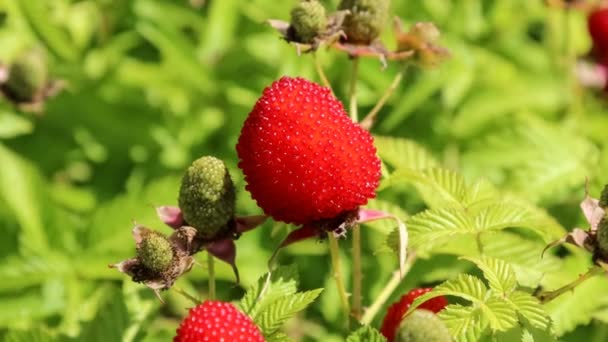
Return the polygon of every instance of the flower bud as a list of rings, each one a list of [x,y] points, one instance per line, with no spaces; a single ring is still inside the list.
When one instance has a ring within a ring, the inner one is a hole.
[[[608,256],[608,214],[605,214],[603,218],[600,221],[598,225],[597,236],[597,240],[600,251],[603,256]]]
[[[195,228],[203,239],[214,239],[234,216],[235,204],[235,189],[229,173],[223,162],[215,157],[205,156],[194,161],[183,176],[178,201],[184,219],[187,224]]]

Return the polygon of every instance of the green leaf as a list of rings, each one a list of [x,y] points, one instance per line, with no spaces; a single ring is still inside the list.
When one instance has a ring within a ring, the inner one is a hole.
[[[254,320],[263,310],[274,302],[284,297],[291,296],[297,292],[298,280],[298,275],[297,266],[295,265],[281,266],[272,272],[270,279],[267,279],[267,274],[263,276],[254,284],[249,288],[241,300],[239,305],[242,311],[248,314]],[[264,288],[264,294],[260,297],[260,293]]]
[[[516,291],[509,295],[508,300],[522,317],[523,316],[531,326],[543,330],[549,330],[551,325],[551,320],[543,306],[539,303],[538,299],[527,293],[519,291]]]
[[[285,334],[280,332],[278,332],[266,337],[266,342],[292,342],[294,341]]]
[[[33,328],[35,329],[21,330],[11,330],[4,336],[3,341],[8,342],[43,342],[58,341],[57,335],[56,336],[46,329],[42,328]]]
[[[17,115],[11,112],[2,110],[0,113],[0,139],[13,138],[22,135],[30,133],[33,131],[33,126],[32,122],[26,119],[25,117]]]
[[[292,317],[298,312],[304,309],[314,301],[324,289],[317,289],[311,291],[301,292],[280,298],[276,300],[269,305],[255,318],[255,322],[264,334],[265,335],[270,335],[280,328],[285,321]]]
[[[485,327],[487,324],[483,315],[480,307],[474,306],[465,306],[457,304],[451,304],[438,313],[439,318],[443,321],[456,341],[469,342],[475,342],[479,340]]]
[[[608,280],[604,277],[594,277],[577,286],[574,290],[563,294],[557,298],[546,304],[544,306],[549,313],[553,323],[553,328],[557,336],[561,336],[566,333],[574,330],[577,326],[589,324],[595,313],[600,312],[608,305],[608,297],[606,294],[606,288],[608,288]]]
[[[20,225],[21,229],[20,242],[23,247],[30,252],[43,253],[49,248],[48,238],[44,229],[42,216],[43,206],[41,199],[40,189],[44,188],[42,179],[32,166],[1,144],[0,145],[0,186],[0,197],[12,211]]]
[[[56,55],[63,59],[70,61],[74,61],[78,58],[78,53],[68,36],[66,31],[62,30],[58,23],[51,21],[52,16],[49,16],[49,9],[46,2],[41,0],[32,0],[30,1],[24,1],[8,2],[9,5],[14,4],[14,10],[20,14],[35,36],[41,41]]]
[[[488,281],[490,289],[502,296],[509,296],[517,286],[517,282],[514,271],[507,262],[497,259],[485,257],[478,258],[464,257],[463,259],[469,260],[477,265],[477,267],[481,269],[484,274],[484,276]]]
[[[537,218],[523,208],[507,203],[496,203],[483,208],[476,213],[457,208],[430,209],[415,215],[408,222],[408,229],[410,233],[410,246],[423,251],[431,249],[437,245],[463,235],[476,235],[481,233],[505,229],[511,227],[521,227],[528,228],[537,233],[541,234]],[[389,242],[389,246],[394,245]]]
[[[346,338],[346,342],[387,342],[386,338],[377,330],[369,326],[363,326],[358,329],[352,333]]]
[[[378,150],[378,153],[382,160],[390,164],[396,169],[405,169],[420,170],[438,167],[439,163],[432,155],[432,154],[423,147],[414,141],[401,138],[381,136],[374,136],[374,143]]]

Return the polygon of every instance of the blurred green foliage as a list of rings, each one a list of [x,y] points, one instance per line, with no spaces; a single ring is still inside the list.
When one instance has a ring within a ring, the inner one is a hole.
[[[22,112],[6,101],[0,104],[0,336],[7,341],[77,340],[82,341],[169,341],[190,304],[173,291],[164,293],[168,305],[161,305],[149,290],[130,281],[107,265],[132,256],[131,220],[168,233],[156,217],[152,205],[175,204],[181,173],[194,158],[212,154],[226,161],[238,190],[238,213],[250,215],[260,212],[245,190],[234,148],[241,125],[263,88],[284,74],[318,80],[310,54],[300,56],[263,21],[272,17],[287,20],[294,1],[251,0],[210,0],[197,7],[184,0],[0,0],[0,60],[7,65],[32,48],[43,48],[48,55],[51,76],[65,81],[65,90],[47,102],[40,116]],[[411,169],[439,166],[458,171],[472,184],[483,178],[493,184],[496,193],[542,213],[551,232],[536,240],[513,234],[485,236],[491,256],[508,255],[521,284],[557,287],[581,274],[590,264],[589,256],[573,251],[539,260],[544,243],[576,225],[585,226],[579,207],[586,177],[595,196],[608,180],[608,110],[598,95],[581,88],[573,74],[574,62],[589,49],[584,12],[547,7],[542,0],[424,1],[393,1],[393,11],[408,24],[432,20],[442,31],[441,43],[450,49],[452,58],[435,70],[410,69],[382,112],[373,134],[398,138],[378,138],[380,153],[391,173],[402,165]],[[297,262],[302,289],[326,288],[319,300],[285,326],[285,332],[297,341],[343,341],[346,336],[326,245],[308,240],[290,247],[279,257],[282,263]],[[599,277],[548,305],[556,330],[566,340],[604,341],[608,332],[608,281]],[[396,268],[395,256],[382,247],[392,225],[378,222],[363,231],[364,305],[369,305]],[[268,223],[237,240],[242,286],[253,284],[265,271],[268,258],[287,231],[284,225]],[[390,300],[394,300],[413,286],[432,285],[475,268],[453,256],[465,254],[446,248],[418,261]],[[384,187],[369,207],[386,208],[404,218],[436,203],[414,184],[399,181]],[[376,59],[361,62],[358,100],[361,114],[371,109],[399,68],[391,63],[385,71]],[[323,49],[317,53],[339,98],[345,101],[350,67],[348,57],[335,51]],[[197,266],[175,286],[205,298],[206,270]],[[230,267],[218,264],[220,298],[237,300],[244,290],[234,286]],[[350,280],[349,241],[342,241],[345,274]],[[393,37],[388,23],[382,39],[390,45]],[[335,9],[337,1],[324,1]]]

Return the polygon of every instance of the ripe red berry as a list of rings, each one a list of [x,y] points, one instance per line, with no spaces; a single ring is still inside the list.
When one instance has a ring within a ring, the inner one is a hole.
[[[252,320],[230,303],[215,301],[205,301],[205,302],[190,310],[189,315],[182,321],[173,342],[194,342],[207,341],[211,342],[232,341],[265,342],[264,338]]]
[[[588,27],[593,43],[593,53],[598,63],[608,65],[608,8],[600,8],[593,11],[588,18]]]
[[[387,313],[382,323],[381,332],[387,339],[390,342],[394,341],[395,335],[405,313],[406,313],[410,306],[416,298],[432,290],[432,288],[416,288],[401,297],[399,301],[393,304],[388,308]],[[441,296],[430,299],[416,308],[419,309],[425,309],[437,313],[445,308],[448,304],[446,297]]]
[[[331,93],[329,89],[301,78],[282,77],[265,90],[246,120],[236,147],[240,161],[239,166],[244,172],[248,190],[261,208],[276,220],[297,224],[304,224],[323,219],[331,219],[367,203],[368,198],[374,198],[380,175],[380,161],[376,154],[372,136],[347,116],[343,106]]]

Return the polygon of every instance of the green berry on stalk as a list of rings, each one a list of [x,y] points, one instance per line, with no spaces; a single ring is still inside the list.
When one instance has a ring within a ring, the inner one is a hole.
[[[196,229],[201,237],[205,239],[212,239],[216,237],[233,217],[235,209],[235,189],[229,173],[223,161],[211,156],[206,156],[198,159],[189,167],[183,177],[178,200],[185,222]]]
[[[161,273],[167,270],[171,264],[174,256],[172,245],[166,237],[160,233],[148,230],[142,237],[142,240],[137,249],[137,254],[140,261],[146,268],[156,273]]]
[[[349,10],[350,14],[346,18],[343,25],[347,38],[348,42],[359,44],[368,44],[378,37],[387,22],[389,18],[389,14],[390,0],[342,0],[338,8],[341,10]]]
[[[418,309],[413,312],[402,321],[396,336],[395,342],[449,342],[452,340],[449,332],[447,328],[440,318],[430,311],[422,309]]]
[[[295,35],[300,42],[305,43],[311,43],[313,39],[323,33],[327,26],[327,18],[324,6],[318,0],[302,0],[291,10],[291,25],[295,31]]]
[[[21,56],[11,64],[7,82],[3,85],[6,91],[13,100],[21,102],[27,102],[33,100],[37,95],[45,86],[48,80],[48,70],[44,54],[38,50],[33,50]]]
[[[597,237],[597,241],[599,246],[600,251],[603,256],[608,256],[608,214],[605,214],[605,215],[600,221],[598,225]]]

